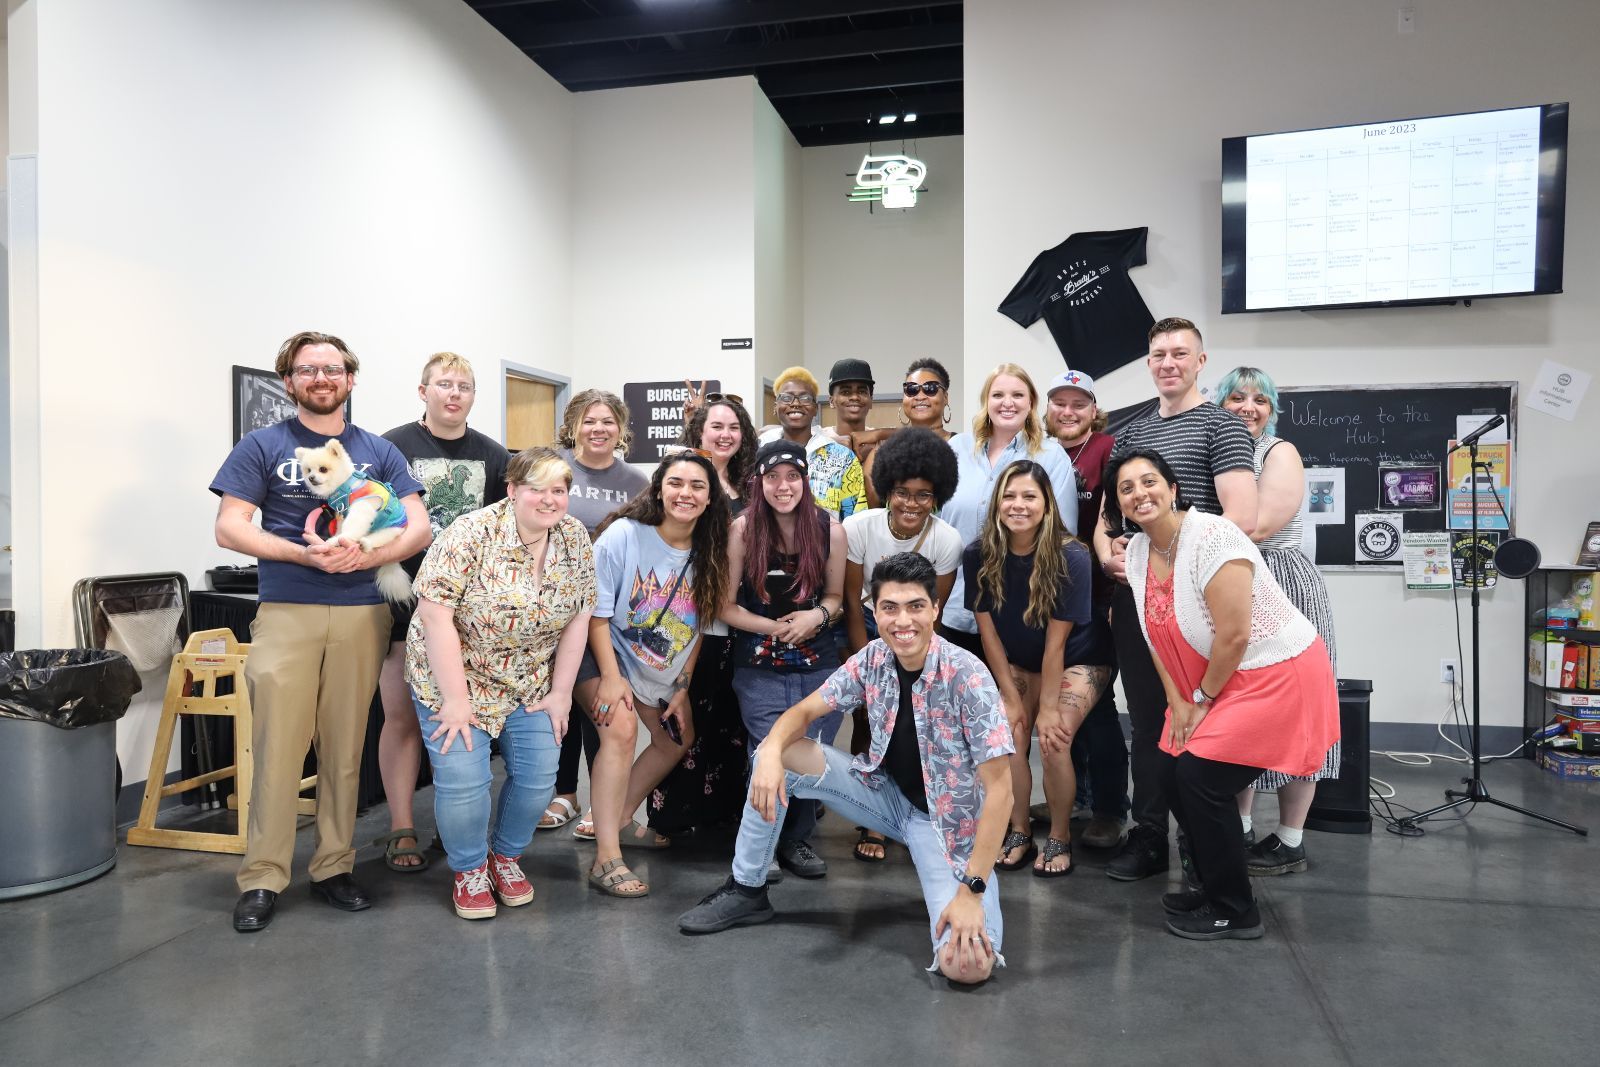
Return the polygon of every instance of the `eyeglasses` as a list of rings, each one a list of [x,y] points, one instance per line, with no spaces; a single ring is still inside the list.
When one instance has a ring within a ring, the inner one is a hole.
[[[891,498],[902,503],[914,503],[918,505],[925,506],[932,504],[935,498],[934,493],[926,490],[913,492],[897,486],[890,493]]]
[[[919,392],[923,395],[930,397],[936,396],[944,387],[939,381],[929,381],[918,383],[909,381],[902,384],[904,395],[908,398],[915,398]]]
[[[799,393],[783,392],[776,395],[775,400],[779,405],[812,404],[817,400],[813,393]]]
[[[313,381],[320,374],[332,383],[345,379],[347,371],[342,364],[324,367],[305,365],[297,366],[292,369],[292,376],[299,381],[308,382]]]
[[[463,395],[471,395],[476,391],[473,383],[464,381],[458,382],[447,380],[439,380],[432,383],[433,387],[444,394],[453,391],[458,392]]]
[[[703,395],[702,402],[707,405],[718,403],[733,403],[742,407],[744,402],[741,396],[732,393],[711,392]]]

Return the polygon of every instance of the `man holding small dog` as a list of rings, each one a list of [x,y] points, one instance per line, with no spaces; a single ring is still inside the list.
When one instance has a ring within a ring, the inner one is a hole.
[[[310,862],[311,894],[340,910],[363,911],[371,902],[351,876],[359,770],[368,712],[390,630],[390,614],[374,579],[378,567],[414,556],[431,542],[431,529],[418,484],[398,450],[389,442],[345,422],[344,406],[354,386],[359,360],[337,336],[307,331],[291,336],[279,349],[275,368],[296,408],[296,417],[246,435],[225,460],[209,488],[222,498],[214,530],[218,545],[259,559],[259,602],[246,674],[252,699],[254,772],[247,850],[237,877],[241,893],[232,918],[239,932],[263,930],[272,919],[278,894],[288,886],[295,838],[299,784],[306,751],[314,740],[319,761],[315,851]],[[406,511],[405,532],[382,547],[367,552],[359,544],[323,541],[308,520],[323,503],[306,487],[294,450],[323,448],[331,438],[339,441],[359,472],[390,485]]]

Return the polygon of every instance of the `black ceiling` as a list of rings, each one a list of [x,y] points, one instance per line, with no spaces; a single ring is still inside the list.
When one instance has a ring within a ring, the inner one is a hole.
[[[582,91],[752,74],[802,146],[813,146],[962,133],[962,3],[901,0],[466,0],[479,14],[569,90]],[[880,116],[916,113],[915,122],[879,125]]]

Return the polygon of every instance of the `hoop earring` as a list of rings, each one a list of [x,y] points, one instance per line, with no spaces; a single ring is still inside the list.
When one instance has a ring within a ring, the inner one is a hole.
[[[902,426],[909,426],[909,420],[905,412],[902,408],[899,415],[899,419]]]
[[[947,405],[943,415],[943,424],[950,424],[952,417],[950,410]]]
[[[1177,500],[1174,498],[1170,506],[1170,510],[1175,513],[1178,509]]]

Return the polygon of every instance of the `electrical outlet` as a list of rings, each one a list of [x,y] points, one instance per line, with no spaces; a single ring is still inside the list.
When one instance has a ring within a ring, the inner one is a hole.
[[[1459,676],[1459,665],[1457,660],[1448,658],[1440,659],[1440,682],[1453,685],[1457,683]]]

